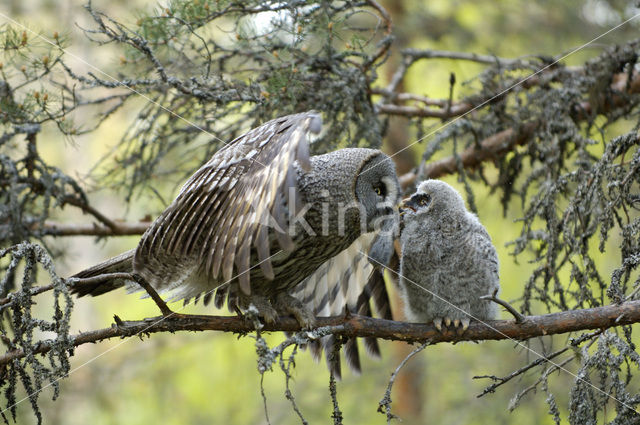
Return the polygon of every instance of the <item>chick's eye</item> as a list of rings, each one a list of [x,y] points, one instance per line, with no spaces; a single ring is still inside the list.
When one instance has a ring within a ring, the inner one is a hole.
[[[420,198],[419,203],[420,206],[426,206],[430,203],[431,199],[431,196],[428,194],[426,194]]]

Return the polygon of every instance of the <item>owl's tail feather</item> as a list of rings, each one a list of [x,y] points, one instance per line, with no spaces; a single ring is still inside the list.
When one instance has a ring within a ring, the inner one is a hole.
[[[370,301],[373,301],[378,317],[388,320],[392,320],[389,295],[386,288],[382,269],[375,267],[371,274],[367,283],[359,297],[356,306],[356,313],[365,316],[374,317]],[[319,340],[313,341],[307,345],[316,361],[324,349],[328,368],[336,379],[341,379],[341,368],[338,341],[332,334]],[[350,370],[358,376],[361,372],[361,366],[360,355],[357,338],[349,338],[343,342],[346,362]],[[369,356],[380,359],[381,355],[378,340],[374,337],[364,337],[364,345]]]
[[[132,261],[136,249],[132,249],[110,259],[82,271],[72,276],[74,278],[78,278],[82,279],[96,277],[106,274],[122,272],[129,273],[133,271],[133,265]],[[71,292],[78,295],[79,297],[88,295],[97,296],[119,288],[125,285],[125,279],[107,279],[102,281],[92,282],[85,282],[79,281],[72,284]]]

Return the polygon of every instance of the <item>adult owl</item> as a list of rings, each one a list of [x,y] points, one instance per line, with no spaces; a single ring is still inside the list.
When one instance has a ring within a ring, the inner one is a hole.
[[[445,182],[434,180],[426,180],[419,185],[415,193],[401,204],[402,213],[401,250],[399,281],[407,318],[415,322],[433,322],[438,330],[443,331],[443,325],[461,334],[466,330],[471,320],[488,320],[495,318],[496,312],[493,302],[486,300],[480,300],[481,296],[490,295],[499,288],[498,255],[489,235],[474,213],[467,211],[464,200],[456,190]]]
[[[382,289],[367,287],[367,279],[352,279],[337,269],[355,264],[366,272],[362,258],[349,258],[355,246],[366,246],[381,220],[393,213],[398,197],[399,188],[393,162],[379,150],[359,148],[345,149],[318,156],[309,156],[308,136],[321,130],[321,117],[313,111],[274,119],[237,138],[223,147],[186,182],[176,198],[145,232],[136,248],[79,273],[73,277],[85,278],[113,272],[132,272],[171,300],[200,298],[207,304],[216,290],[215,301],[220,306],[226,298],[233,308],[245,311],[252,305],[266,322],[272,323],[278,315],[292,314],[304,328],[311,326],[316,315],[330,306],[335,311],[351,306],[360,308]],[[132,289],[138,288],[136,283],[114,280],[100,283],[78,282],[73,289],[79,295],[99,295],[127,284]],[[319,279],[323,279],[325,287],[314,287]],[[313,297],[303,298],[302,293],[313,293]],[[361,273],[352,268],[348,273]]]

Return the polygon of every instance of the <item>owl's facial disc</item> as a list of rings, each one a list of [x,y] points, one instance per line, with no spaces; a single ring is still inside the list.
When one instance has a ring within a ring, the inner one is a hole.
[[[397,201],[398,189],[396,181],[388,176],[382,176],[379,180],[373,183],[372,187],[376,197],[375,201],[376,211],[375,216],[383,216],[393,214],[393,207]]]
[[[364,221],[363,223],[368,231],[372,231],[376,230],[389,218],[397,215],[397,210],[395,207],[398,199],[399,187],[393,163],[386,155],[380,154],[370,160],[358,177],[356,184],[356,197],[359,203]]]

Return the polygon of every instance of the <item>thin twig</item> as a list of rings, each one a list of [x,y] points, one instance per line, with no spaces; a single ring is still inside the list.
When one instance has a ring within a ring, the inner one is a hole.
[[[430,345],[430,341],[427,341],[415,349],[405,357],[392,374],[387,386],[384,397],[379,402],[378,412],[385,414],[387,419],[387,424],[390,424],[393,419],[398,419],[398,417],[391,413],[391,402],[392,404],[391,393],[392,387],[398,374],[405,364],[414,356],[423,350],[429,345]]]
[[[333,408],[332,417],[334,425],[342,425],[343,416],[338,404],[337,395],[336,380],[334,374],[330,370],[329,390]]]
[[[492,379],[495,383],[485,388],[481,394],[477,395],[477,399],[489,393],[495,392],[495,389],[516,377],[537,366],[543,364],[567,351],[571,348],[577,347],[585,341],[591,339],[591,340],[602,333],[605,330],[600,330],[585,334],[571,340],[568,346],[563,348],[543,357],[538,358],[527,365],[503,377],[499,377],[492,375],[488,375],[474,376],[473,379]]]
[[[288,358],[285,366],[284,355],[281,351],[279,358],[280,358],[279,363],[282,370],[285,375],[285,397],[291,402],[293,410],[297,415],[301,421],[302,425],[308,425],[308,421],[304,417],[297,404],[290,388],[291,375],[290,371],[292,366],[295,367],[295,356],[297,353],[297,345],[294,345],[292,352]]]
[[[452,51],[432,50],[428,49],[422,50],[408,48],[402,51],[403,55],[408,56],[415,60],[422,59],[442,59],[465,60],[490,65],[509,66],[518,65],[524,68],[531,68],[531,63],[518,59],[511,59],[501,58],[491,55],[482,55],[474,53]]]
[[[484,375],[474,376],[473,379],[490,379],[496,382],[495,383],[485,388],[482,393],[475,397],[479,398],[489,393],[494,393],[498,387],[508,382],[514,378],[539,365],[543,364],[567,351],[571,347],[565,347],[545,357],[540,357],[527,365],[503,377],[499,377],[492,375]]]
[[[549,375],[557,370],[563,370],[564,366],[570,362],[575,359],[575,354],[558,364],[554,364],[550,366],[546,369],[544,371],[535,383],[526,388],[514,396],[510,402],[508,407],[510,411],[513,411],[517,406],[522,398],[529,392],[536,389],[538,385],[547,379]]]
[[[176,314],[171,310],[153,287],[141,276],[135,273],[119,272],[107,273],[87,278],[69,278],[68,281],[71,288],[96,284],[112,280],[121,279],[135,282],[148,293],[149,297],[154,301],[161,311],[164,316],[171,315],[175,316]]]
[[[121,222],[113,221],[114,226],[112,227],[95,223],[89,224],[81,224],[61,223],[47,220],[39,229],[44,235],[59,236],[116,236],[139,235],[143,234],[151,223],[147,221],[135,222]]]
[[[141,276],[135,273],[130,274],[130,278],[140,285],[147,292],[151,298],[156,304],[161,311],[164,316],[175,316],[178,314],[171,310],[153,287]]]
[[[497,297],[498,289],[496,289],[492,295],[487,295],[479,297],[482,300],[488,300],[496,303],[500,305],[506,309],[509,313],[513,315],[515,319],[515,323],[519,324],[524,322],[526,320],[525,316],[520,313],[513,307],[505,301]]]
[[[94,217],[99,221],[112,230],[114,230],[118,228],[117,224],[112,220],[110,219],[90,205],[80,200],[75,197],[67,196],[63,199],[65,203],[75,206],[81,209],[83,212],[91,214]]]
[[[260,384],[260,390],[262,398],[266,422],[269,425],[271,425],[269,417],[268,412],[267,400],[263,382],[264,380],[264,373],[261,373]]]

